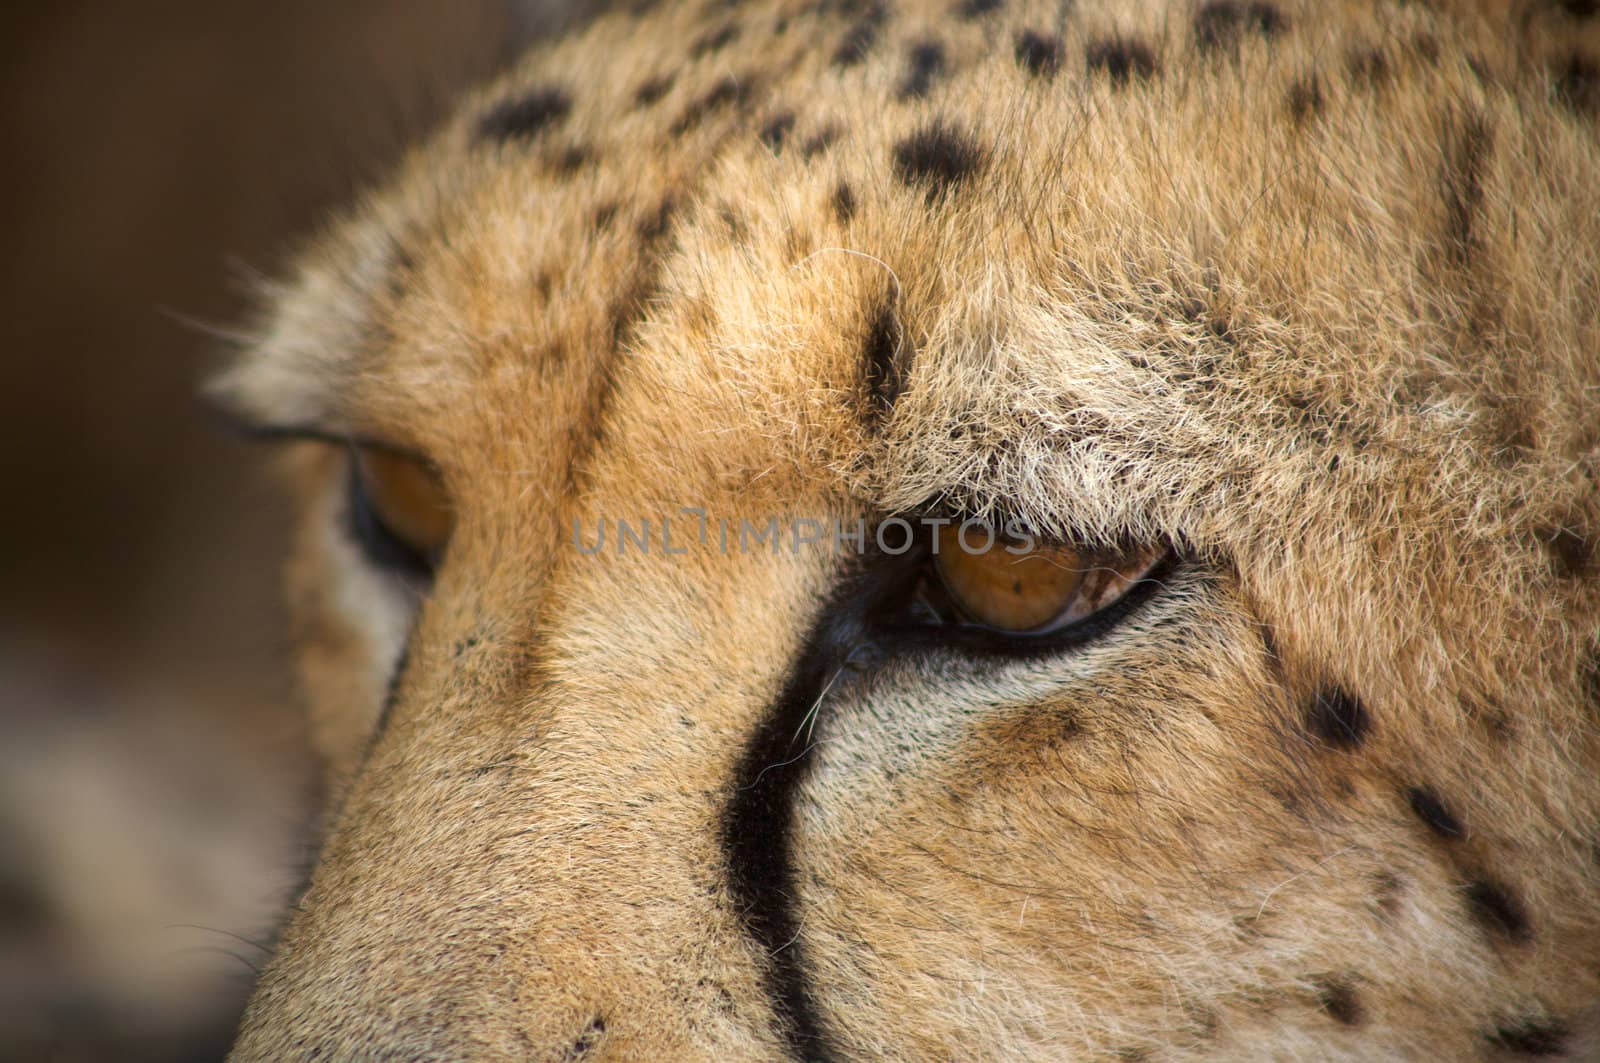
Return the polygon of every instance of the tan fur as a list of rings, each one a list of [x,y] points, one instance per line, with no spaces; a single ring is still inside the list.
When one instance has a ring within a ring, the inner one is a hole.
[[[842,1058],[1351,1059],[1597,1058],[1589,1030],[1600,999],[1600,563],[1600,181],[1594,20],[1552,5],[1276,4],[1275,33],[1247,3],[1236,35],[1202,50],[1196,37],[1216,6],[1015,1],[968,18],[947,2],[893,4],[859,64],[833,60],[865,8],[770,1],[606,17],[491,86],[310,252],[223,392],[251,419],[403,447],[438,464],[457,510],[457,531],[430,593],[409,592],[362,558],[344,527],[345,455],[321,442],[293,448],[306,514],[292,575],[310,710],[328,766],[330,827],[314,873],[247,1014],[235,1058],[778,1059],[797,1049],[769,976],[784,961],[802,969],[821,1038],[798,1049]],[[957,653],[892,655],[840,672],[817,705],[792,816],[791,955],[773,960],[732,887],[723,831],[744,755],[854,560],[831,549],[582,554],[571,523],[679,515],[855,521],[923,510],[933,501],[964,514],[1017,517],[1074,542],[1172,542],[1183,557],[1163,590],[1094,642],[1028,663],[974,663]],[[896,171],[895,146],[936,120],[970,137],[979,165],[946,188]],[[497,104],[554,85],[571,103],[535,134],[487,144],[478,127]],[[863,349],[884,306],[905,388],[886,413],[863,384]],[[1142,43],[1154,67],[1119,80],[1089,59],[1108,40]],[[1338,692],[1364,706],[1369,728],[1347,742],[1316,721]],[[925,95],[901,99],[911,44],[944,47]],[[1019,31],[1059,42],[1059,70],[1032,75],[1015,56]],[[776,149],[757,134],[784,111],[795,119]]]

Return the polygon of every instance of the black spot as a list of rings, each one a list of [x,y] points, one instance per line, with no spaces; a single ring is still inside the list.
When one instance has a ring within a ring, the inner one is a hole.
[[[1398,875],[1388,871],[1380,871],[1374,877],[1373,901],[1380,914],[1387,919],[1393,919],[1398,915],[1405,890],[1405,883]]]
[[[1346,70],[1353,83],[1375,89],[1381,88],[1387,84],[1391,69],[1390,63],[1384,52],[1376,47],[1363,45],[1350,49],[1346,56]]]
[[[501,144],[514,139],[522,140],[531,139],[550,126],[563,120],[570,112],[571,100],[562,89],[552,86],[541,86],[515,98],[499,102],[480,119],[476,133],[481,140]]]
[[[1405,794],[1412,811],[1433,831],[1443,837],[1458,841],[1466,835],[1460,822],[1435,793],[1426,787],[1408,787]]]
[[[761,142],[773,151],[779,150],[795,124],[795,115],[790,111],[784,110],[774,115],[763,125],[758,134]]]
[[[1048,79],[1053,78],[1060,67],[1062,56],[1062,46],[1059,39],[1047,36],[1032,30],[1023,30],[1017,34],[1014,47],[1015,61],[1031,75]]]
[[[1531,939],[1531,929],[1526,912],[1521,902],[1502,885],[1484,877],[1469,883],[1463,890],[1464,897],[1473,916],[1488,929],[1517,944]]]
[[[1003,0],[961,0],[951,9],[958,18],[965,20],[975,20],[1000,9],[1003,5]]]
[[[1557,99],[1575,113],[1582,115],[1600,114],[1600,64],[1592,57],[1574,50],[1554,71],[1554,86]]]
[[[609,229],[621,207],[615,200],[604,202],[595,208],[592,217],[592,227],[598,231]]]
[[[1594,574],[1596,557],[1595,543],[1593,539],[1570,527],[1562,526],[1540,532],[1539,537],[1549,554],[1555,574],[1568,578],[1584,578]]]
[[[697,58],[720,50],[739,37],[740,30],[737,24],[730,23],[699,37],[690,47],[689,52],[690,58]]]
[[[897,143],[893,149],[892,162],[895,175],[903,184],[923,187],[930,205],[940,196],[976,175],[986,163],[984,151],[971,135],[951,124],[937,120],[920,128]]]
[[[887,16],[887,9],[880,1],[869,5],[844,36],[832,56],[832,63],[839,67],[850,67],[864,60],[876,43],[882,26]]]
[[[660,289],[654,270],[634,276],[619,293],[607,305],[611,350],[618,350],[630,343]],[[597,392],[608,397],[615,384],[610,378],[599,381],[596,387]]]
[[[636,232],[641,241],[647,245],[655,244],[665,235],[670,225],[676,204],[670,195],[660,201],[655,210],[644,215],[637,224]]]
[[[962,0],[949,10],[957,19],[965,19],[969,22],[975,19],[980,19],[987,14],[993,14],[1005,5],[1005,0]]]
[[[694,129],[712,112],[745,99],[749,90],[745,83],[729,74],[719,79],[703,94],[691,102],[668,129],[673,136],[680,136]]]
[[[674,78],[671,74],[651,78],[640,84],[635,91],[634,98],[637,105],[642,107],[651,105],[659,101],[670,90],[674,83]]]
[[[1216,0],[1201,6],[1195,15],[1194,28],[1196,46],[1203,51],[1210,52],[1225,49],[1236,49],[1244,33],[1252,32],[1269,39],[1283,32],[1287,25],[1287,20],[1277,6],[1268,2],[1240,2],[1236,0]]]
[[[1502,1026],[1487,1036],[1487,1040],[1493,1045],[1503,1050],[1533,1057],[1561,1055],[1565,1053],[1570,1032],[1564,1023],[1557,1021],[1545,1021],[1525,1020],[1514,1025]]]
[[[903,356],[904,338],[893,297],[885,297],[868,316],[866,332],[862,342],[862,386],[868,427],[874,431],[890,414],[903,388],[906,369]]]
[[[568,1046],[563,1059],[569,1063],[576,1061],[587,1055],[592,1050],[605,1038],[606,1025],[603,1018],[597,1016],[590,1021],[582,1033]]]
[[[801,152],[803,159],[810,160],[836,142],[840,134],[840,128],[830,125],[819,130],[804,141],[801,145]]]
[[[1365,1019],[1365,1011],[1357,992],[1348,981],[1330,979],[1320,984],[1318,996],[1319,1005],[1331,1018],[1342,1025],[1351,1026],[1361,1025]]]
[[[1600,0],[1558,0],[1558,6],[1569,16],[1577,18],[1586,18],[1594,16],[1600,9]]]
[[[727,230],[729,238],[737,242],[742,242],[748,240],[749,226],[743,215],[735,208],[725,203],[720,206],[717,213]]]
[[[1361,701],[1339,688],[1333,687],[1318,690],[1308,706],[1307,723],[1311,732],[1331,746],[1346,750],[1353,750],[1360,747],[1371,728],[1370,716]]]
[[[943,45],[939,41],[927,40],[912,45],[909,51],[906,73],[898,89],[898,96],[902,99],[920,98],[926,95],[936,77],[943,71],[945,64],[945,54]]]
[[[835,186],[830,197],[830,202],[835,218],[842,224],[846,224],[852,220],[855,215],[857,207],[855,195],[850,185],[845,180],[840,180]]]
[[[1445,212],[1445,242],[1448,256],[1460,266],[1470,262],[1481,241],[1478,224],[1484,198],[1484,179],[1493,149],[1493,137],[1488,118],[1481,112],[1473,111],[1446,132],[1441,179],[1441,191]]]
[[[557,152],[549,161],[550,168],[557,174],[564,177],[569,177],[591,161],[593,157],[591,152],[585,145],[570,145]]]
[[[1320,80],[1314,73],[1295,78],[1288,91],[1286,102],[1290,117],[1298,125],[1320,114],[1325,104],[1325,99]]]
[[[1126,85],[1132,76],[1147,80],[1156,72],[1156,60],[1153,50],[1143,42],[1129,38],[1109,37],[1091,43],[1087,46],[1085,55],[1088,68],[1091,72],[1103,71],[1109,76],[1114,85]]]

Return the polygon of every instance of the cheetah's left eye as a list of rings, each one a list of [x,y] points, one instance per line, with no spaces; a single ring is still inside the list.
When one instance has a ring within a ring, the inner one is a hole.
[[[429,578],[441,559],[453,526],[453,514],[445,488],[436,470],[418,459],[374,446],[354,445],[351,449],[350,478],[350,521],[353,535],[374,564],[421,578]]]
[[[1148,578],[1167,556],[1165,548],[1140,548],[1108,552],[1086,552],[1063,546],[1026,544],[1001,538],[982,543],[965,542],[956,526],[941,527],[933,565],[944,593],[960,621],[1008,636],[1039,636],[1057,633],[1110,607]]]

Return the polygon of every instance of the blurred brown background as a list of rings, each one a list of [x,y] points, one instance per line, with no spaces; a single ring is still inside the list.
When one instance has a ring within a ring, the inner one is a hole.
[[[436,119],[458,89],[502,66],[524,42],[566,21],[572,1],[458,0],[114,3],[110,0],[14,6],[0,44],[4,312],[0,394],[0,773],[0,1060],[219,1059],[306,853],[311,775],[288,684],[276,583],[285,516],[260,452],[221,433],[193,396],[225,346],[196,325],[237,324],[249,305],[248,277],[281,268],[285,251]]]

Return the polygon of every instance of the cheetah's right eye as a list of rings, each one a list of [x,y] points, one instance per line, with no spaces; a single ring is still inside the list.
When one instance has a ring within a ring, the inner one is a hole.
[[[1061,545],[1031,544],[1026,549],[993,541],[980,550],[968,549],[955,526],[942,527],[932,565],[958,622],[974,625],[1002,635],[1027,638],[1049,635],[1063,631],[1106,610],[1148,581],[1170,554],[1166,547],[1148,547],[1094,553]]]
[[[356,444],[351,446],[349,510],[352,533],[373,563],[422,580],[430,579],[443,555],[453,526],[453,514],[445,488],[437,471],[419,459],[369,445]]]

